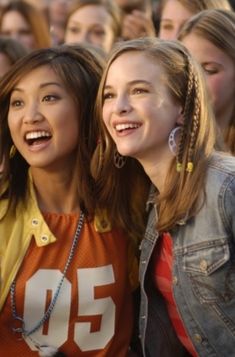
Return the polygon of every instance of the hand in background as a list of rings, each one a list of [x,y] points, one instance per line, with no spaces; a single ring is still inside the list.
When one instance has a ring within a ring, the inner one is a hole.
[[[134,39],[136,38],[150,36],[156,37],[156,33],[153,21],[150,15],[138,10],[134,10],[129,14],[128,14],[124,17],[123,24],[123,29],[122,36],[124,40]]]

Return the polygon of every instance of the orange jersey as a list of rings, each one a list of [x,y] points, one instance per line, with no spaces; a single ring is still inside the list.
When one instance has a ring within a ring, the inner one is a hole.
[[[38,356],[37,344],[57,347],[68,356],[103,356],[118,357],[126,356],[132,331],[132,314],[131,291],[128,276],[128,243],[126,237],[117,231],[113,231],[105,233],[96,233],[92,222],[85,221],[70,265],[54,308],[49,318],[39,329],[24,340],[19,334],[13,332],[11,328],[21,326],[12,317],[10,293],[0,314],[0,355],[11,357],[29,357]],[[15,298],[17,315],[24,318],[26,330],[31,330],[41,319],[49,305],[56,290],[69,255],[79,217],[75,215],[46,214],[45,218],[52,232],[57,238],[57,242],[38,248],[33,238],[16,278],[16,291]]]

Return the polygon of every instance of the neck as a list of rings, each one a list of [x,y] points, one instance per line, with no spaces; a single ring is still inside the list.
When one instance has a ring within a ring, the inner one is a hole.
[[[156,157],[153,159],[143,159],[139,160],[149,178],[154,185],[158,190],[160,192],[164,191],[165,181],[172,159],[172,155],[169,153],[170,154],[165,157],[160,159]]]
[[[67,171],[62,172],[50,173],[38,168],[31,168],[31,171],[36,194],[39,207],[42,212],[67,213],[80,212],[79,206],[77,188],[77,179],[74,174],[74,171],[69,172]]]

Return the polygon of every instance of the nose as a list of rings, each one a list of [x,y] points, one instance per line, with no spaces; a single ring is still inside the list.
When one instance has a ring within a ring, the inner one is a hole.
[[[128,113],[132,110],[132,107],[129,99],[127,95],[121,95],[119,96],[117,95],[115,103],[115,107],[114,109],[116,114],[120,115]]]
[[[39,109],[37,104],[35,103],[31,103],[25,107],[25,110],[23,116],[23,122],[26,124],[34,124],[43,120],[43,116]]]

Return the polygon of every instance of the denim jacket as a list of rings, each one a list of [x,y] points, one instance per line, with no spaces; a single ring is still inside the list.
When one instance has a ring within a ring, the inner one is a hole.
[[[199,212],[193,217],[183,222],[179,222],[176,228],[171,231],[173,246],[173,293],[179,314],[185,326],[187,333],[200,357],[235,357],[235,218],[235,158],[220,154],[213,154],[209,165],[205,187],[205,200]],[[187,353],[177,338],[170,321],[162,297],[153,284],[151,277],[150,264],[151,256],[159,236],[156,228],[157,213],[154,205],[152,203],[145,235],[141,245],[140,270],[141,296],[140,318],[139,325],[141,342],[144,356],[165,357],[175,357],[186,356]]]

